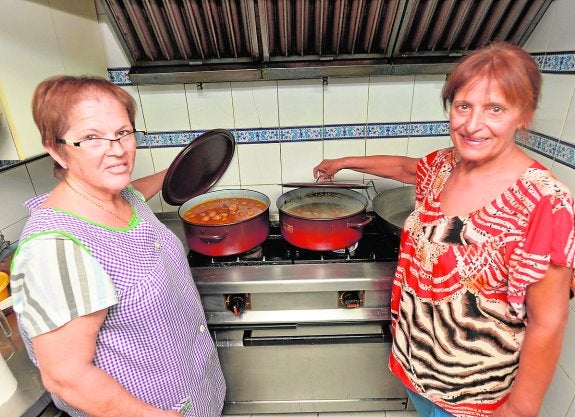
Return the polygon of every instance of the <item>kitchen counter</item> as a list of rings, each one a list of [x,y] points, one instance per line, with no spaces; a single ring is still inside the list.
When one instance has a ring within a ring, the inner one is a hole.
[[[5,313],[12,329],[12,340],[14,344],[15,354],[6,362],[11,370],[17,381],[17,390],[8,401],[0,406],[0,415],[14,417],[37,417],[47,408],[51,401],[50,395],[45,389],[41,381],[40,373],[37,368],[33,365],[28,356],[24,345],[19,333],[16,321],[16,315],[8,309]]]

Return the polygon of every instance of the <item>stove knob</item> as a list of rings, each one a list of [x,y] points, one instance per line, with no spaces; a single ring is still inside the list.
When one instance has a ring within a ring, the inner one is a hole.
[[[360,306],[361,305],[360,292],[358,291],[344,291],[340,293],[340,301],[341,305],[345,306],[345,308],[356,308]]]
[[[246,304],[246,299],[244,294],[231,294],[226,296],[225,303],[226,308],[233,313],[237,318],[245,310]]]

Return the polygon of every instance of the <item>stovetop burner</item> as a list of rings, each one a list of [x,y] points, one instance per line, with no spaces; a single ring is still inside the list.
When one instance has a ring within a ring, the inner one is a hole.
[[[350,248],[334,251],[316,251],[299,248],[282,239],[279,222],[271,220],[270,225],[270,233],[267,239],[259,246],[247,252],[235,255],[219,257],[206,256],[192,251],[188,252],[188,262],[191,267],[211,266],[216,267],[227,267],[245,265],[268,265],[301,264],[348,263],[397,261],[399,242],[398,237],[386,231],[382,225],[375,219],[364,227],[362,238]]]

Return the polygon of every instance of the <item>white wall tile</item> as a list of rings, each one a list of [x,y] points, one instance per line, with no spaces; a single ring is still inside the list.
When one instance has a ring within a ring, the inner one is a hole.
[[[49,192],[60,182],[54,175],[54,160],[49,156],[44,157],[26,164],[36,195],[38,195]]]
[[[17,151],[15,142],[10,129],[6,115],[6,111],[5,111],[1,102],[2,98],[0,95],[0,160],[19,160],[20,158]]]
[[[109,20],[105,14],[99,14],[98,16],[100,35],[102,40],[106,62],[108,68],[126,68],[130,66],[129,60],[121,47],[119,42],[110,24]]]
[[[329,140],[324,142],[324,159],[334,159],[347,156],[366,156],[366,147],[365,140]],[[352,182],[357,181],[362,182],[365,174],[346,169],[345,169],[338,172],[335,176],[335,181],[342,182]],[[309,182],[313,181],[313,173],[310,169],[309,176]],[[322,162],[318,160],[314,166]]]
[[[201,89],[196,85],[186,84],[185,87],[189,115],[190,127],[193,130],[207,130],[221,128],[226,129],[230,129],[234,128],[234,111],[232,101],[231,84],[227,82],[223,83],[203,83]]]
[[[417,75],[415,78],[415,84],[413,94],[413,101],[411,117],[411,121],[439,121],[448,120],[448,115],[444,112],[441,100],[441,91],[445,82],[445,75]]]
[[[234,119],[236,128],[276,127],[279,125],[278,108],[277,81],[262,81],[260,82],[235,82],[231,84],[231,90],[232,94]]]
[[[226,186],[225,187],[233,186],[238,187],[241,185],[240,179],[239,166],[239,159],[238,154],[239,153],[235,152],[226,171],[224,173],[221,178],[214,184],[220,187]]]
[[[322,80],[315,80],[296,80],[278,81],[279,124],[283,127],[300,126],[315,126],[323,124],[323,91]]]
[[[551,169],[553,165],[553,161],[552,160],[541,155],[537,153],[524,148],[521,149],[529,156],[540,163],[545,167],[549,169]]]
[[[238,154],[240,171],[240,182],[243,188],[258,184],[279,184],[281,181],[281,169],[280,146],[279,142],[271,144],[240,144],[236,148]]]
[[[563,127],[560,138],[565,142],[569,142],[570,143],[575,144],[575,89],[572,93],[571,100],[567,110],[567,114],[564,126]]]
[[[102,43],[94,1],[71,2],[67,0],[49,0],[51,10],[50,17],[53,23],[58,43],[58,47],[66,74],[82,75],[86,74],[107,77],[107,70],[104,49]]]
[[[151,153],[154,165],[156,172],[158,172],[169,167],[178,154],[185,148],[182,147],[171,147],[167,148],[152,148]]]
[[[562,133],[567,114],[575,88],[575,77],[556,74],[543,74],[543,82],[539,105],[532,124],[532,130],[553,137],[560,137]]]
[[[546,51],[571,51],[575,49],[575,32],[573,24],[575,21],[575,3],[571,0],[555,0],[556,13],[554,15],[552,27]]]
[[[379,123],[406,122],[410,120],[411,114],[414,84],[415,76],[375,76],[370,78],[369,89],[368,116],[367,123]]]
[[[136,129],[141,130],[149,130],[146,125],[145,120],[143,114],[143,107],[140,94],[138,87],[134,86],[123,86],[122,88],[128,92],[132,96],[136,102],[135,126]]]
[[[27,210],[23,207],[23,203],[36,195],[29,175],[25,165],[19,166],[0,173],[0,182],[1,186],[0,197],[1,204],[0,205],[0,228],[4,229],[5,227],[10,226],[28,216]]]
[[[408,138],[392,138],[388,139],[368,139],[366,142],[366,155],[392,155],[407,156],[408,146]],[[387,189],[398,187],[403,185],[403,183],[389,179],[382,179],[381,177],[366,174],[365,179],[374,181],[376,185],[376,189],[380,192]]]
[[[363,77],[361,78],[337,78],[329,79],[323,90],[324,98],[324,124],[328,125],[339,124],[361,124],[366,123],[367,117],[369,77]]]
[[[292,143],[289,142],[281,144],[282,183],[293,182],[308,182],[313,181],[313,167],[317,165],[322,159],[322,146],[321,142],[306,142]]]
[[[566,331],[564,337],[564,341],[561,356],[559,362],[560,366],[562,367],[569,378],[573,381],[575,381],[575,355],[572,353],[575,352],[575,312],[570,311],[570,316],[567,325]]]
[[[414,137],[408,139],[408,147],[407,156],[420,158],[438,149],[446,148],[451,146],[450,137]]]
[[[544,399],[544,406],[547,412],[551,416],[558,417],[565,416],[575,395],[575,383],[569,378],[561,367],[557,367],[555,374]]]
[[[553,23],[557,9],[557,1],[552,1],[546,12],[535,28],[524,46],[524,49],[531,53],[538,52],[544,52],[549,50],[548,47],[549,40],[552,29]]]
[[[278,212],[277,204],[276,203],[278,198],[282,195],[284,191],[279,184],[275,184],[271,185],[252,185],[245,187],[241,188],[245,188],[263,193],[270,199],[270,217],[277,216]]]
[[[175,85],[145,85],[138,88],[146,129],[151,132],[166,131],[175,131],[190,130],[190,125],[184,85],[179,84]]]
[[[131,176],[132,180],[144,177],[160,171],[161,170],[156,171],[154,165],[151,149],[146,148],[142,149],[137,149],[136,154],[136,159],[134,165],[133,171]]]
[[[557,162],[553,162],[551,166],[552,166],[552,171],[560,181],[564,183],[568,187],[572,194],[575,194],[575,174],[573,169],[566,166]],[[575,348],[573,351],[575,355]],[[547,161],[549,161],[546,157]]]
[[[6,227],[2,226],[1,232],[4,236],[5,240],[12,242],[19,240],[24,227],[28,218],[27,216],[21,220],[11,225]]]

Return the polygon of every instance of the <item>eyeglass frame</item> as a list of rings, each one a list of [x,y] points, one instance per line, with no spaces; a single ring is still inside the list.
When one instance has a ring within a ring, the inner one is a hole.
[[[110,142],[120,142],[121,139],[129,135],[139,133],[143,134],[142,139],[147,135],[147,132],[143,130],[134,130],[127,133],[115,139],[111,139],[107,138],[97,137],[86,139],[79,141],[74,141],[60,138],[56,137],[56,142],[58,143],[67,144],[76,147],[80,147],[83,142],[88,142],[94,140],[106,140]],[[141,143],[136,140],[137,145]]]

